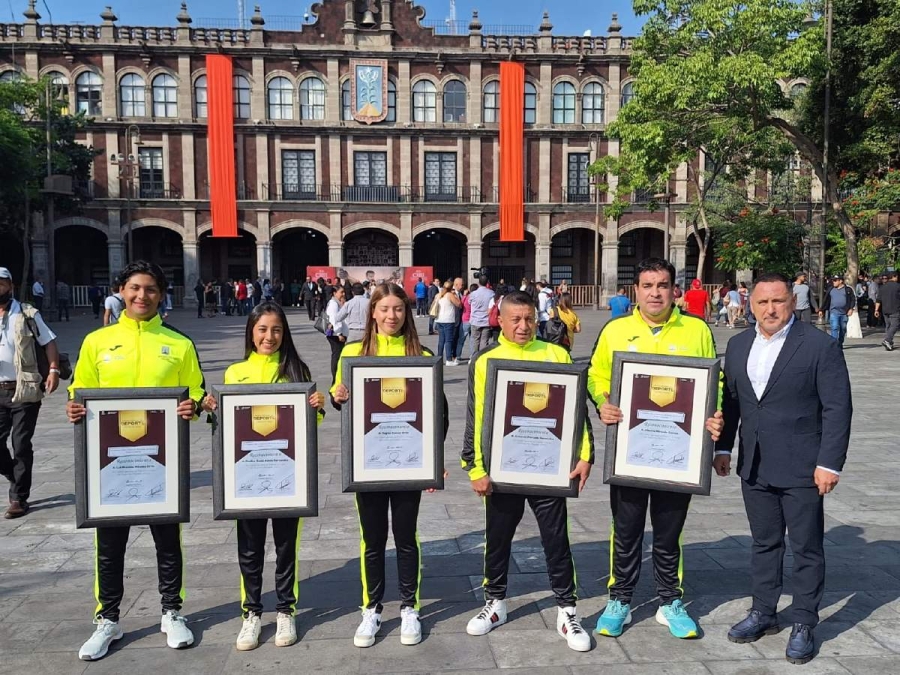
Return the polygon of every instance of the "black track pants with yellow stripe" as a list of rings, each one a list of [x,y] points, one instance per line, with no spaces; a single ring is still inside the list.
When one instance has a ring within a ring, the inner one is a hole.
[[[95,532],[95,596],[98,602],[94,616],[117,622],[124,590],[124,559],[130,528],[126,527],[98,527]],[[150,530],[156,546],[159,589],[163,611],[181,609],[185,597],[183,581],[183,557],[180,524],[150,525]]]
[[[246,519],[237,521],[238,556],[241,574],[241,595],[242,613],[245,618],[251,612],[261,615],[263,607],[261,599],[266,537],[268,519]],[[272,528],[276,554],[275,585],[277,602],[276,607],[277,612],[293,615],[297,605],[299,586],[298,557],[302,528],[302,520],[298,518],[272,518]]]
[[[632,596],[640,575],[642,558],[643,540],[648,503],[653,534],[652,556],[658,595],[662,604],[667,604],[682,596],[683,560],[681,544],[681,538],[691,498],[690,494],[611,485],[610,496],[613,521],[610,543],[610,562],[609,597],[627,604],[631,602]]]
[[[417,533],[418,514],[422,491],[399,491],[395,492],[362,492],[355,494],[361,533],[360,558],[363,604],[364,608],[380,608],[385,592],[385,552],[389,526],[387,513],[390,509],[390,522],[396,550],[401,608],[410,607],[419,610],[419,591],[421,580],[421,549]]]

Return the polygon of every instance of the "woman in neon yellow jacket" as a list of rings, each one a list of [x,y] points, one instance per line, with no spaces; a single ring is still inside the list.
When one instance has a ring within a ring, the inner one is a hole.
[[[371,647],[381,626],[382,603],[385,587],[385,550],[388,532],[388,512],[390,508],[391,523],[397,555],[398,577],[401,602],[401,645],[416,645],[423,639],[419,617],[419,586],[421,578],[421,549],[417,532],[417,522],[421,491],[395,491],[391,492],[356,492],[356,501],[361,533],[361,571],[363,595],[363,617],[353,639],[357,647]],[[343,359],[362,356],[431,356],[432,352],[421,346],[414,322],[411,304],[402,286],[387,283],[379,286],[372,292],[363,341],[346,344],[341,355],[331,393],[334,404],[338,407],[349,399],[349,390],[341,381]],[[445,401],[445,436],[448,426]]]
[[[310,371],[299,355],[294,345],[286,317],[280,305],[268,301],[256,306],[248,317],[245,338],[245,360],[232,365],[225,371],[224,384],[258,384],[312,381]],[[259,643],[262,607],[261,596],[262,577],[265,555],[267,519],[242,519],[237,521],[238,556],[241,573],[241,599],[243,622],[235,647],[242,651],[255,649]],[[297,639],[294,615],[299,590],[298,555],[303,520],[295,517],[272,518],[272,528],[276,552],[276,566],[277,626],[275,644],[279,647],[293,645]],[[324,416],[324,393],[314,391],[309,398],[309,405],[318,411],[318,423]]]

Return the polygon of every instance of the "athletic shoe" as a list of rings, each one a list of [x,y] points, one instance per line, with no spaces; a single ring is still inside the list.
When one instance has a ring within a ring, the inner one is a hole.
[[[185,617],[181,616],[177,610],[166,610],[162,616],[161,623],[161,632],[167,635],[167,644],[170,648],[177,649],[184,648],[192,645],[194,641],[193,634],[187,626],[187,621]]]
[[[297,640],[295,620],[293,615],[281,612],[277,612],[277,626],[275,642],[276,647],[284,647],[293,645]]]
[[[415,645],[421,642],[422,638],[422,634],[421,625],[418,612],[413,608],[404,606],[401,610],[401,625],[400,640],[402,645]]]
[[[450,367],[457,366],[459,365],[457,361],[453,360],[454,361],[445,361],[445,367]]]
[[[366,648],[374,645],[376,637],[380,629],[382,621],[380,612],[375,608],[368,608],[363,610],[361,622],[354,636],[354,646],[362,648]]]
[[[581,652],[588,652],[591,648],[591,642],[590,635],[583,629],[579,620],[578,620],[575,607],[559,607],[557,619],[557,632],[566,639],[568,647],[573,650]]]
[[[103,658],[107,653],[110,646],[113,642],[122,638],[124,634],[117,622],[110,621],[101,617],[94,621],[97,627],[92,635],[82,646],[79,651],[79,659],[87,661],[93,661]]]
[[[506,623],[507,619],[507,604],[505,599],[500,600],[496,599],[489,599],[482,610],[468,622],[466,631],[470,635],[479,636],[487,634],[494,628]]]
[[[893,344],[890,343],[886,340],[882,340],[881,345],[888,351],[892,351],[894,348]]]
[[[244,620],[236,642],[236,649],[240,651],[249,651],[258,647],[261,628],[261,615],[250,612]]]
[[[661,624],[668,626],[671,634],[675,637],[681,639],[698,638],[698,629],[696,624],[687,611],[684,605],[680,599],[676,599],[670,604],[660,606],[656,614],[656,621]]]
[[[596,627],[595,632],[600,635],[611,637],[619,637],[622,633],[625,625],[631,624],[632,618],[630,608],[630,604],[623,603],[616,599],[609,599],[604,611],[599,618]]]

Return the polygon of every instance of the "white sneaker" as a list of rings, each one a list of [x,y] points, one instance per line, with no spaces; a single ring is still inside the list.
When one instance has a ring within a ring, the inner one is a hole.
[[[294,616],[286,613],[277,612],[277,626],[275,642],[276,647],[284,647],[293,645],[297,640],[297,634]]]
[[[162,616],[160,629],[163,633],[167,635],[167,643],[168,647],[175,649],[185,648],[193,644],[194,640],[193,634],[187,626],[187,620],[175,610],[167,610]]]
[[[453,361],[445,361],[445,367],[452,367],[460,365],[455,360]]]
[[[588,652],[591,648],[591,639],[589,634],[583,629],[577,616],[575,607],[558,607],[557,630],[560,635],[566,639],[569,648],[580,652]]]
[[[236,649],[240,651],[249,651],[258,647],[261,628],[261,619],[260,615],[250,612],[243,622],[241,630],[236,641]]]
[[[101,659],[106,655],[110,646],[113,642],[122,638],[124,634],[117,622],[110,621],[101,617],[94,621],[97,627],[92,635],[82,646],[79,651],[79,657],[81,660],[90,661]]]
[[[405,607],[401,609],[401,626],[400,639],[402,645],[415,645],[421,642],[422,638],[422,631],[418,611],[411,607]]]
[[[490,599],[486,603],[483,609],[474,617],[468,622],[466,631],[469,635],[480,636],[489,633],[494,628],[504,624],[507,620],[507,605],[505,600]]]
[[[376,637],[381,627],[381,615],[376,608],[368,608],[363,610],[361,622],[354,636],[354,646],[362,648],[366,648],[374,645]]]

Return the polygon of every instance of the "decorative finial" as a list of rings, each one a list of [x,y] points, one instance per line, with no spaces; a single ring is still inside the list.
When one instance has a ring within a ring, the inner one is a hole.
[[[186,2],[181,2],[181,10],[177,16],[177,20],[179,24],[186,26],[192,23],[192,20],[188,12]]]
[[[620,34],[622,27],[618,20],[618,14],[613,12],[611,24],[609,25],[608,32],[611,34]]]
[[[104,11],[101,13],[100,17],[105,23],[109,24],[113,23],[119,19],[114,13],[111,6],[106,6]]]
[[[473,10],[471,20],[469,26],[469,32],[480,32],[483,26],[479,18],[478,10]]]
[[[539,28],[540,33],[544,34],[548,34],[552,32],[553,26],[550,21],[549,12],[544,10],[542,18],[542,21]]]
[[[27,10],[23,14],[26,19],[30,22],[35,22],[39,20],[41,16],[36,10],[36,0],[29,0]]]
[[[265,20],[261,14],[261,10],[259,4],[254,7],[254,13],[250,20],[251,25],[256,26],[262,26],[265,24]]]

